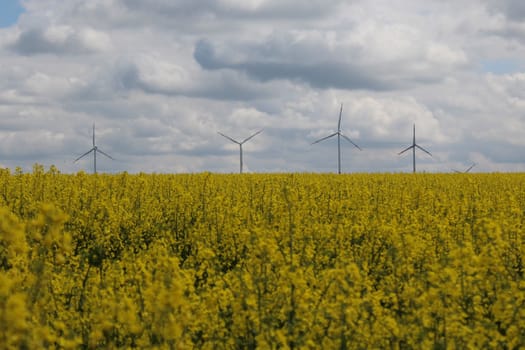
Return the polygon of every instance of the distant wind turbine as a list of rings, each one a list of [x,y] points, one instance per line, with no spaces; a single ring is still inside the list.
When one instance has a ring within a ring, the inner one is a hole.
[[[238,141],[220,132],[217,133],[229,140],[239,145],[240,153],[240,172],[242,175],[243,171],[243,147],[242,149],[243,144],[262,132],[264,130],[260,130],[258,131],[242,141]]]
[[[93,124],[93,132],[92,137],[93,147],[88,151],[73,161],[76,162],[90,153],[93,152],[94,160],[94,172],[96,175],[97,171],[97,152],[98,152],[107,157],[113,160],[115,159],[111,157],[111,156],[101,150],[96,146],[95,139],[95,124]]]
[[[462,172],[463,171],[457,171],[459,170],[451,169],[456,173],[469,173],[471,169],[475,167],[476,165],[476,163],[473,163],[468,169]]]
[[[416,148],[417,148],[423,151],[432,157],[432,154],[417,144],[416,143],[415,129],[415,125],[414,123],[413,130],[413,144],[402,151],[398,154],[400,155],[407,151],[411,149],[413,150],[413,173],[417,172],[416,171],[416,163],[415,152]]]
[[[354,146],[360,150],[363,150],[349,138],[342,133],[341,128],[341,120],[342,116],[343,104],[341,104],[340,112],[339,116],[338,127],[337,132],[322,138],[312,143],[312,145],[323,141],[337,135],[338,147],[338,174],[341,174],[341,137],[342,137],[352,144]]]

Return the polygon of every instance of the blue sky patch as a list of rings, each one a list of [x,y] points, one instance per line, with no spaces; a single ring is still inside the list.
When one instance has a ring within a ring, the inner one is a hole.
[[[481,62],[482,69],[484,72],[488,72],[496,74],[504,74],[515,73],[521,71],[524,67],[515,60],[507,59],[497,59],[495,60],[486,60]]]
[[[19,0],[0,0],[0,27],[7,27],[11,26],[17,22],[19,16],[24,12],[24,8],[20,4]]]

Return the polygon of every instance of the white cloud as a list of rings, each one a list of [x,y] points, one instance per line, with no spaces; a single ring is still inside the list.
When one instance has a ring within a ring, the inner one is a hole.
[[[73,164],[72,160],[89,148],[91,125],[96,122],[98,144],[119,161],[101,160],[101,171],[210,171],[235,172],[239,168],[236,148],[216,133],[221,131],[240,139],[262,128],[264,132],[247,145],[246,166],[252,171],[334,171],[336,166],[333,141],[311,146],[310,142],[336,128],[340,103],[344,103],[342,127],[345,133],[365,149],[361,152],[344,146],[344,171],[410,171],[410,161],[396,154],[411,142],[412,125],[416,123],[418,143],[433,152],[435,158],[420,156],[418,168],[429,171],[447,171],[477,163],[475,171],[524,170],[525,96],[525,34],[522,2],[516,0],[402,1],[329,0],[256,0],[150,1],[126,0],[25,0],[26,11],[15,26],[0,30],[0,163],[30,170],[33,163],[55,164],[65,172],[90,168],[90,159]]]

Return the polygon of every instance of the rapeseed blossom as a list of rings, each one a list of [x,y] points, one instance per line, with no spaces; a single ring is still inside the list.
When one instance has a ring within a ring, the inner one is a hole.
[[[525,346],[525,233],[525,174],[364,174],[345,175],[287,174],[249,174],[237,175],[197,174],[163,175],[156,174],[68,175],[36,166],[32,174],[0,172],[0,349],[43,348],[277,349],[402,348],[519,348]]]

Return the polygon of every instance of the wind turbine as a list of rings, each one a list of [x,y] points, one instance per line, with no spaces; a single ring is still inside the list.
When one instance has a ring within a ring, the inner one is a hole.
[[[242,147],[244,143],[245,143],[254,137],[262,132],[264,130],[260,130],[258,131],[242,141],[238,141],[220,132],[218,132],[218,134],[239,145],[240,153],[240,172],[242,175],[243,171],[243,151]]]
[[[93,152],[94,160],[94,172],[96,175],[97,171],[96,165],[97,163],[97,152],[98,152],[107,157],[113,160],[115,159],[111,157],[111,156],[101,150],[96,146],[95,139],[95,124],[93,124],[93,132],[92,137],[93,147],[88,151],[73,161],[76,162],[90,153]]]
[[[456,173],[469,173],[471,169],[475,167],[476,165],[476,163],[473,163],[468,169],[463,172],[453,169],[452,170]]]
[[[318,140],[312,143],[312,145],[323,141],[337,135],[338,147],[338,173],[341,174],[341,137],[342,137],[352,144],[354,146],[360,150],[363,150],[349,138],[342,133],[341,128],[341,120],[342,116],[343,104],[341,104],[341,105],[338,124],[338,128],[337,132],[334,133]]]
[[[417,144],[416,145],[415,129],[415,125],[414,123],[413,130],[413,144],[402,151],[398,154],[400,155],[407,151],[411,149],[413,150],[413,173],[417,172],[416,171],[416,163],[415,152],[416,148],[417,148],[423,151],[432,157],[432,154]]]

